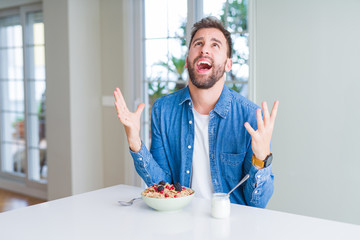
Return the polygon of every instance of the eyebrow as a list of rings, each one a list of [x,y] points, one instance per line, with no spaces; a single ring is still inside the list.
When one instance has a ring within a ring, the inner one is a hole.
[[[220,44],[221,46],[222,44],[222,42],[216,38],[211,38],[211,41],[214,41]],[[193,43],[200,40],[204,40],[204,38],[203,37],[199,37],[199,38],[194,39],[192,43]]]

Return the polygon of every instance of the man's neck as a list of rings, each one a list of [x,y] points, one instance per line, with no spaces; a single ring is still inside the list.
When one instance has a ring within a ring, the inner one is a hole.
[[[215,106],[218,100],[219,99],[224,86],[224,81],[225,80],[221,79],[217,82],[216,82],[214,86],[209,89],[200,89],[196,87],[189,80],[189,89],[191,97],[193,104],[193,106],[197,112],[203,115],[208,115],[210,112]]]

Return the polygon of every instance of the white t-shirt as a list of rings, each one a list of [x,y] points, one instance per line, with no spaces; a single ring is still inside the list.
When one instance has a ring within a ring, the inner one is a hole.
[[[209,144],[208,129],[210,117],[209,115],[200,115],[193,107],[195,133],[193,153],[192,169],[192,173],[191,188],[195,190],[196,196],[201,197],[207,199],[211,199],[213,191],[210,168],[209,149]]]

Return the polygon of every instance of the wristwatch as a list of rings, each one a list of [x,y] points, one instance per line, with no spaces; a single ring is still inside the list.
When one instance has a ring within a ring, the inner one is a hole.
[[[256,158],[254,154],[253,153],[252,159],[252,163],[253,165],[258,167],[261,168],[267,167],[272,163],[272,159],[273,159],[272,153],[271,153],[264,159],[266,160],[260,160]]]

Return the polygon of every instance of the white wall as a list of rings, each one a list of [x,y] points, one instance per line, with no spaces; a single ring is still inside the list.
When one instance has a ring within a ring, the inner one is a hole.
[[[359,68],[360,44],[360,1],[354,0],[339,1],[317,0],[291,0],[255,0],[256,15],[255,19],[256,37],[254,46],[256,50],[255,61],[256,92],[258,105],[263,99],[272,102],[277,98],[281,101],[272,144],[274,155],[273,169],[275,176],[275,193],[267,208],[306,215],[360,224],[360,192],[359,188],[360,178],[360,157],[357,151],[360,145],[360,129],[357,125],[360,121],[360,112],[357,105],[360,101],[360,73]]]
[[[138,31],[134,27],[134,1],[130,0],[107,0],[101,2],[101,30],[102,74],[102,92],[103,96],[111,97],[114,90],[117,86],[121,89],[128,105],[129,109],[135,110],[135,101],[136,89],[140,89],[140,86],[135,87],[134,79],[136,74],[134,59],[134,43],[133,39],[134,31]],[[113,104],[109,106],[103,106],[102,112],[103,114],[102,124],[103,134],[103,153],[104,175],[104,186],[111,186],[116,184],[123,183],[134,185],[139,185],[140,179],[135,171],[133,161],[129,153],[125,132],[122,125],[117,118],[116,111]]]
[[[45,28],[46,54],[47,100],[46,105],[47,122],[48,160],[49,169],[48,180],[48,193],[49,199],[53,199],[92,190],[103,187],[102,133],[101,84],[100,24],[100,9],[99,0],[83,0],[71,1],[43,0]]]

